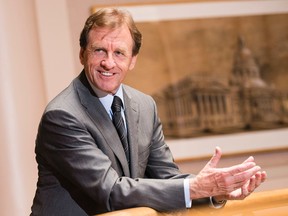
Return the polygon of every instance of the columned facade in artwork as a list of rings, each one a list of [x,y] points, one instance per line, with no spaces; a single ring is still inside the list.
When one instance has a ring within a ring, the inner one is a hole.
[[[245,45],[243,41],[239,39],[239,45],[235,55],[234,67],[228,85],[218,80],[213,80],[209,78],[198,80],[192,76],[189,76],[175,84],[170,85],[153,96],[157,103],[164,130],[166,136],[177,137],[186,137],[198,135],[204,132],[226,132],[248,128],[268,128],[280,126],[280,123],[288,123],[288,99],[287,95],[268,85],[260,76],[260,71],[251,52]]]

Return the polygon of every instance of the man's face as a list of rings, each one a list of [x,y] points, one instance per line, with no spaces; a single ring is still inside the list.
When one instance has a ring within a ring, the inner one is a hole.
[[[115,94],[126,75],[128,71],[133,69],[136,62],[137,56],[132,56],[133,40],[131,36],[130,32],[127,26],[123,25],[122,27],[112,30],[108,28],[96,28],[92,29],[89,33],[88,39],[88,43],[86,49],[81,48],[79,56],[81,63],[84,67],[85,72],[88,78],[93,85],[99,89],[103,91],[111,94]]]

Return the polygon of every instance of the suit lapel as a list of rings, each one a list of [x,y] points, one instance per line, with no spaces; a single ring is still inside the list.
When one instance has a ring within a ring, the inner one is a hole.
[[[79,76],[79,79],[76,79],[75,84],[76,89],[78,93],[80,100],[83,106],[86,107],[87,113],[95,124],[99,131],[106,141],[108,147],[109,146],[116,156],[120,162],[122,166],[124,175],[126,176],[130,176],[129,168],[128,164],[122,144],[115,128],[108,114],[98,98],[97,98],[86,77],[83,71]]]
[[[123,92],[125,104],[125,117],[127,126],[130,155],[130,169],[131,177],[135,179],[138,175],[138,133],[139,113],[138,105],[132,98],[127,90],[124,85],[123,90]]]

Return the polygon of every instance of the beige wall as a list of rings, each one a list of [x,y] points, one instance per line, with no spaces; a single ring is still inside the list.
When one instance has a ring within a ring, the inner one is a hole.
[[[46,98],[42,73],[36,25],[35,13],[33,1],[26,1],[18,1],[17,5],[11,1],[1,1],[0,6],[0,83],[0,117],[1,121],[0,126],[0,136],[1,142],[0,161],[1,167],[0,172],[1,186],[0,184],[1,198],[0,203],[1,215],[20,215],[23,213],[28,214],[28,208],[31,203],[31,199],[35,185],[36,175],[36,166],[33,152],[37,123],[45,103]]]
[[[48,100],[55,96],[63,87],[67,85],[75,74],[71,48],[69,41],[68,21],[67,12],[66,1],[35,1],[25,0],[17,1],[16,5],[14,1],[0,0],[0,83],[0,143],[1,147],[0,156],[0,189],[1,193],[0,197],[0,214],[4,216],[13,215],[28,215],[35,191],[37,172],[34,151],[34,142],[37,130],[38,123],[44,108]],[[58,36],[57,31],[61,32]]]
[[[4,216],[19,215],[29,215],[33,197],[35,193],[37,174],[34,151],[34,144],[38,123],[44,108],[48,101],[67,85],[81,70],[81,66],[78,61],[78,37],[83,23],[90,12],[91,6],[96,3],[103,3],[109,1],[81,0],[21,0],[16,2],[5,0],[0,0],[0,143],[1,147],[0,156],[0,214]],[[119,3],[124,1],[111,1],[111,3]]]

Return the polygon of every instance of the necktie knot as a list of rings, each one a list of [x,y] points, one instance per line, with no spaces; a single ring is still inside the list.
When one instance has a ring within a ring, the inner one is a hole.
[[[121,98],[117,96],[114,96],[114,97],[111,108],[114,115],[115,112],[121,112],[121,107],[122,109],[123,105]]]

